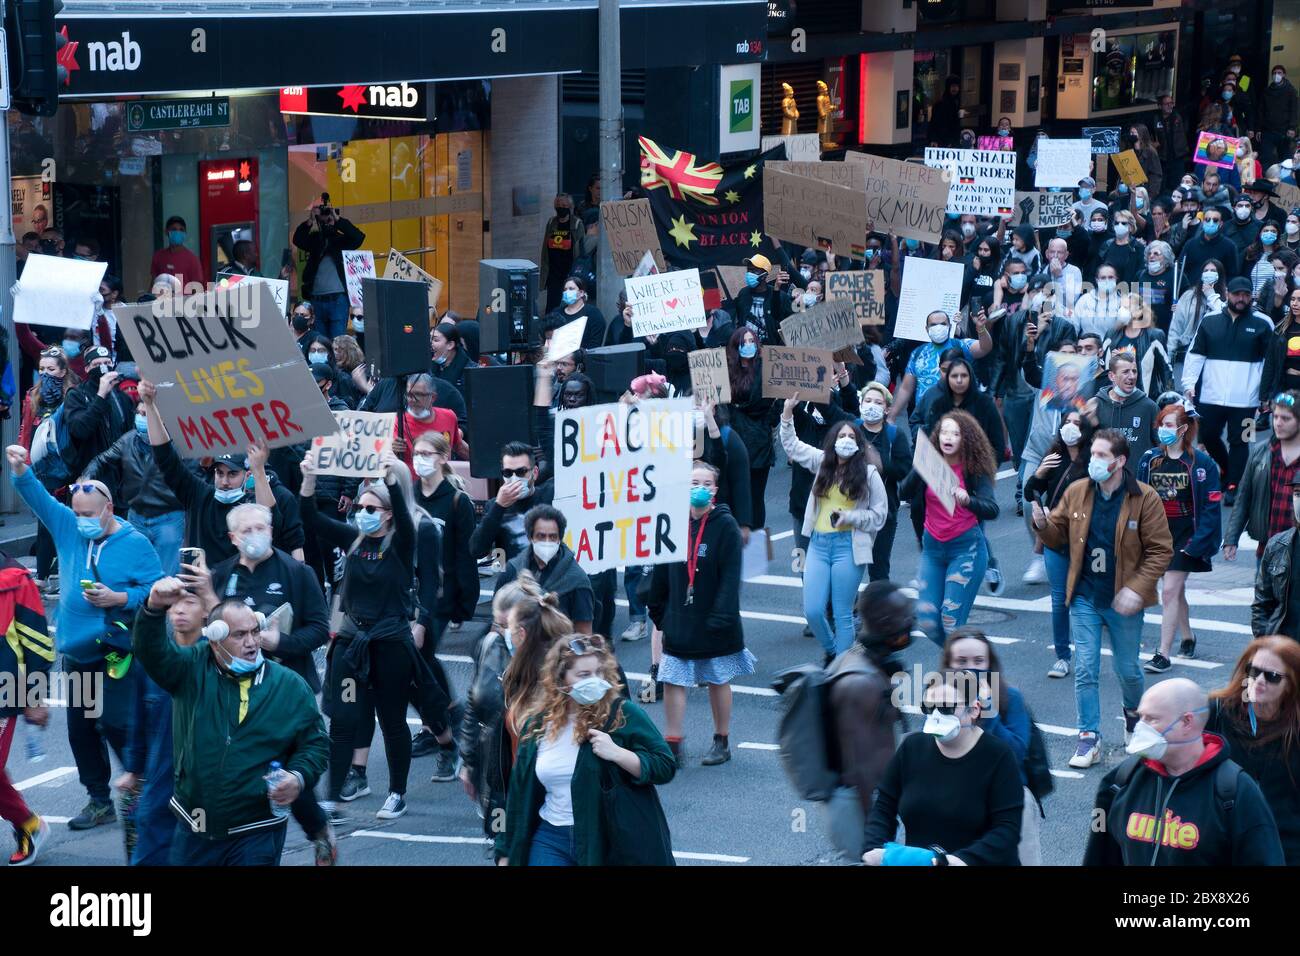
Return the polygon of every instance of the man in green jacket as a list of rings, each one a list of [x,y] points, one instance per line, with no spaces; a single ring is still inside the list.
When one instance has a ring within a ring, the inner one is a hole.
[[[279,865],[290,803],[313,786],[327,765],[328,738],[311,689],[299,674],[263,657],[258,639],[264,623],[240,600],[225,601],[210,614],[204,642],[183,649],[166,637],[165,611],[182,596],[184,585],[174,577],[157,580],[135,622],[132,649],[148,675],[173,697],[175,782],[171,806],[180,818],[172,844],[171,865],[200,866]],[[270,792],[265,778],[274,760],[287,774]]]

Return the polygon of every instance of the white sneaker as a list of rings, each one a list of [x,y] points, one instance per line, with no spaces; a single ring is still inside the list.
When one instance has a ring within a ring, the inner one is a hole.
[[[991,594],[998,597],[1005,589],[1005,581],[1001,573],[999,568],[991,565],[986,569],[985,576],[985,583],[988,587]]]
[[[1022,583],[1028,585],[1037,585],[1046,584],[1048,581],[1044,558],[1040,555],[1036,555],[1033,559],[1022,577]]]
[[[407,809],[406,803],[402,795],[394,793],[390,793],[384,803],[380,810],[376,812],[376,817],[380,819],[396,819],[404,815]]]
[[[1070,758],[1068,765],[1073,768],[1080,769],[1087,769],[1100,760],[1100,735],[1092,733],[1080,733],[1075,754]]]
[[[919,592],[922,587],[922,583],[919,579],[915,577],[909,581],[907,587]]]
[[[647,635],[647,626],[645,620],[635,620],[630,623],[620,636],[620,640],[630,642],[644,639]]]
[[[1070,661],[1062,659],[1057,659],[1049,670],[1047,676],[1050,678],[1066,678],[1070,673]]]

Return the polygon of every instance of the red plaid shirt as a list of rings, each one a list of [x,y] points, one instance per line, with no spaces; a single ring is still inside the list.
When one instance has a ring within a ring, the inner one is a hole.
[[[1300,457],[1289,466],[1282,458],[1279,441],[1272,440],[1272,461],[1270,471],[1270,497],[1268,537],[1293,527],[1295,523],[1292,504],[1292,492],[1291,483],[1300,468]],[[1267,541],[1260,541],[1261,547]]]

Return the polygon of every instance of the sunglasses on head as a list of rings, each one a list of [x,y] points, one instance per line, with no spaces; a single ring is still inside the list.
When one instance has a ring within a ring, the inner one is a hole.
[[[568,643],[569,650],[575,655],[584,656],[605,648],[604,639],[598,635],[593,635],[588,637],[573,638]]]
[[[64,351],[61,347],[53,346],[43,350],[39,353],[41,357],[49,357],[58,358],[64,356]]]
[[[1268,684],[1273,685],[1277,685],[1284,679],[1285,675],[1281,673],[1264,669],[1257,667],[1252,664],[1248,666],[1247,671],[1248,678],[1253,681],[1263,676]]]
[[[503,468],[501,473],[503,479],[509,479],[513,477],[524,478],[528,476],[532,470],[530,466],[513,469],[509,469]]]
[[[75,483],[68,486],[71,493],[86,492],[95,492],[107,498],[109,497],[104,489],[93,483],[88,482],[84,483]]]
[[[1286,393],[1280,393],[1274,397],[1274,404],[1280,404],[1290,407],[1294,407],[1296,403],[1295,397]]]

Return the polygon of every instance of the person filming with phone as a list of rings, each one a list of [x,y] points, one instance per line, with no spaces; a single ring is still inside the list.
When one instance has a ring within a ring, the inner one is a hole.
[[[308,218],[295,229],[292,244],[309,256],[302,275],[301,295],[312,303],[317,329],[331,339],[347,333],[348,301],[342,252],[361,248],[366,235],[348,220],[341,217],[337,208],[331,205],[328,193],[322,193],[319,204],[313,208]]]

